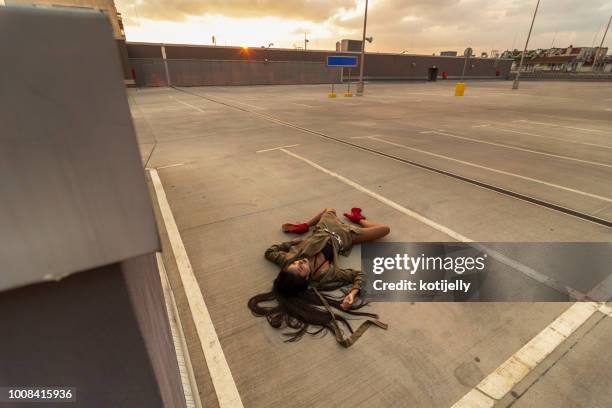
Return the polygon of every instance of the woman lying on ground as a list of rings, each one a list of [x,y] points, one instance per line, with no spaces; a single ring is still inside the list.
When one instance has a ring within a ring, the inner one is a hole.
[[[365,277],[361,271],[339,268],[338,255],[348,256],[354,244],[378,239],[390,233],[390,227],[366,219],[359,208],[353,208],[350,213],[344,213],[345,217],[361,227],[345,224],[337,217],[334,209],[327,208],[306,223],[300,224],[283,224],[283,231],[301,234],[308,232],[310,227],[314,227],[312,233],[304,239],[299,238],[270,247],[264,254],[267,259],[281,266],[281,270],[274,281],[272,291],[254,296],[248,303],[250,310],[257,316],[265,316],[270,324],[275,328],[286,326],[297,331],[284,334],[290,337],[287,341],[297,341],[306,333],[314,335],[326,329],[332,332],[341,346],[350,347],[372,323],[386,330],[386,325],[378,320],[376,314],[355,311],[366,305],[363,301],[355,303],[355,298],[360,293]],[[355,332],[343,314],[339,314],[340,310],[346,314],[370,317]],[[346,285],[353,285],[343,298],[321,293],[332,292]],[[345,338],[339,323],[343,324],[352,334]],[[277,300],[277,306],[262,306],[261,303]],[[307,331],[311,325],[319,328],[313,332]]]

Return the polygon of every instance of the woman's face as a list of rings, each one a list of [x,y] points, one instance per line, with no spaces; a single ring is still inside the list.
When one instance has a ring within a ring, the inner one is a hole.
[[[307,259],[303,258],[293,262],[286,267],[286,271],[295,275],[300,276],[307,279],[310,273],[310,265]]]

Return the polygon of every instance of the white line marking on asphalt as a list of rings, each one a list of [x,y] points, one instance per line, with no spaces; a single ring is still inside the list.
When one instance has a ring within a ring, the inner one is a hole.
[[[514,146],[493,142],[456,135],[445,132],[435,131],[426,131],[421,133],[429,133],[436,134],[459,139],[467,140],[472,142],[491,145],[505,148],[509,149],[522,151],[534,154],[537,154],[567,160],[579,162],[591,165],[606,167],[612,168],[612,165],[608,164],[581,159],[576,158],[567,156],[548,153],[538,151]]]
[[[377,136],[375,135],[368,135],[366,136],[354,136],[349,138],[352,139],[361,139],[370,138],[374,136]]]
[[[585,295],[588,297],[584,300],[601,301],[606,301],[612,298],[612,275],[608,275],[608,276],[596,285]]]
[[[209,372],[220,407],[225,408],[243,407],[242,402],[209,313],[182,240],[158,173],[155,169],[149,170],[160,210],[166,229],[179,273],[193,318]]]
[[[592,316],[600,308],[598,304],[593,302],[578,302],[571,306],[551,323],[478,384],[475,388],[457,402],[450,408],[468,407],[477,406],[478,398],[481,398],[479,394],[472,391],[476,390],[496,400],[500,400],[516,385],[527,376],[530,372],[559,346],[565,340]]]
[[[168,96],[177,102],[196,110],[203,113],[207,113],[204,110],[196,106],[179,99],[173,96]]]
[[[583,299],[585,295],[574,289],[563,285],[557,282],[553,279],[537,271],[532,268],[506,256],[502,253],[484,246],[465,236],[449,228],[419,214],[385,197],[378,194],[343,176],[325,168],[299,155],[284,149],[279,149],[283,152],[308,164],[313,167],[370,196],[388,206],[431,227],[436,230],[447,235],[460,242],[471,242],[473,247],[485,252],[491,257],[500,262],[520,272],[534,280],[560,292],[569,294],[573,299]]]
[[[482,124],[480,125],[473,125],[472,128],[481,128],[488,127],[491,125],[487,124]]]
[[[157,170],[169,168],[174,167],[182,166],[186,164],[187,163],[175,163],[177,164],[172,164],[158,167],[156,168]]]
[[[299,103],[295,103],[295,102],[292,104],[305,107],[309,108],[313,108],[315,106]]]
[[[612,307],[605,304],[602,304],[599,309],[599,311],[605,314],[610,317],[612,317]]]
[[[451,408],[493,408],[496,401],[475,388],[470,390],[467,394],[454,404],[453,404]]]
[[[299,146],[299,144],[292,144],[294,145],[289,145],[281,146],[273,148],[265,149],[256,151],[256,153],[260,153],[267,152],[275,150],[277,150],[285,148],[294,147]]]
[[[609,133],[609,131],[607,131],[596,129],[592,129],[569,126],[551,123],[538,122],[526,120],[516,120],[512,122],[520,122],[532,124],[542,125],[554,127],[560,127],[577,130],[592,132],[605,133]]]
[[[366,188],[355,182],[325,168],[305,158],[285,149],[279,149],[283,152],[306,163],[315,168],[325,173],[362,192],[408,216],[413,218],[431,227],[436,230],[445,234],[460,242],[473,242],[471,239],[451,229],[425,217],[390,200]]]
[[[608,202],[612,202],[611,198],[601,196],[551,183],[545,181],[500,170],[457,159],[447,156],[434,153],[400,144],[377,138],[378,137],[371,137],[370,139],[389,144],[398,147],[414,151],[436,157],[452,161],[465,165],[470,166],[513,177],[533,182],[562,190]]]
[[[496,127],[492,127],[490,128],[502,131],[515,133],[520,134],[537,137],[560,141],[570,143],[580,144],[597,147],[612,149],[612,146],[603,145],[594,143],[574,141],[572,140],[560,139],[555,137],[543,135],[535,134],[533,133],[514,130]]]

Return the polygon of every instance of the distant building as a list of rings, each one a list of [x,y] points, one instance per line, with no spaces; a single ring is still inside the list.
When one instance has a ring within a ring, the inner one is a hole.
[[[340,49],[336,51],[353,52],[361,52],[362,48],[362,41],[358,40],[342,39],[340,43]]]
[[[599,61],[598,65],[606,60],[607,48],[591,47],[574,47],[571,45],[566,48],[557,48],[530,50],[526,53],[523,63],[523,69],[527,71],[551,71],[574,72],[587,72],[593,70],[593,63],[597,55]],[[517,50],[512,51],[505,51],[501,58],[512,58],[515,62],[513,69],[517,69],[521,58],[522,52]]]
[[[440,51],[440,56],[453,56],[453,57],[457,56],[457,51],[442,51],[441,53]]]

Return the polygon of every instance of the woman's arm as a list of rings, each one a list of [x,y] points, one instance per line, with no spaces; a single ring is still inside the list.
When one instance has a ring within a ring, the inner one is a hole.
[[[343,281],[348,283],[352,283],[353,285],[352,289],[355,289],[358,293],[362,287],[366,280],[366,276],[363,272],[359,270],[349,269],[338,269],[338,278]]]
[[[359,289],[353,288],[344,298],[341,304],[341,308],[345,310],[349,309],[353,304],[356,297],[359,291]]]
[[[349,293],[345,297],[342,302],[341,307],[346,310],[354,303],[355,298],[359,293],[363,284],[364,284],[366,279],[365,275],[362,271],[358,270],[350,269],[339,269],[339,278],[343,281],[354,284]]]
[[[288,252],[291,246],[295,245],[302,241],[301,237],[296,239],[278,244],[273,245],[265,251],[265,258],[272,262],[282,266],[284,263]]]

